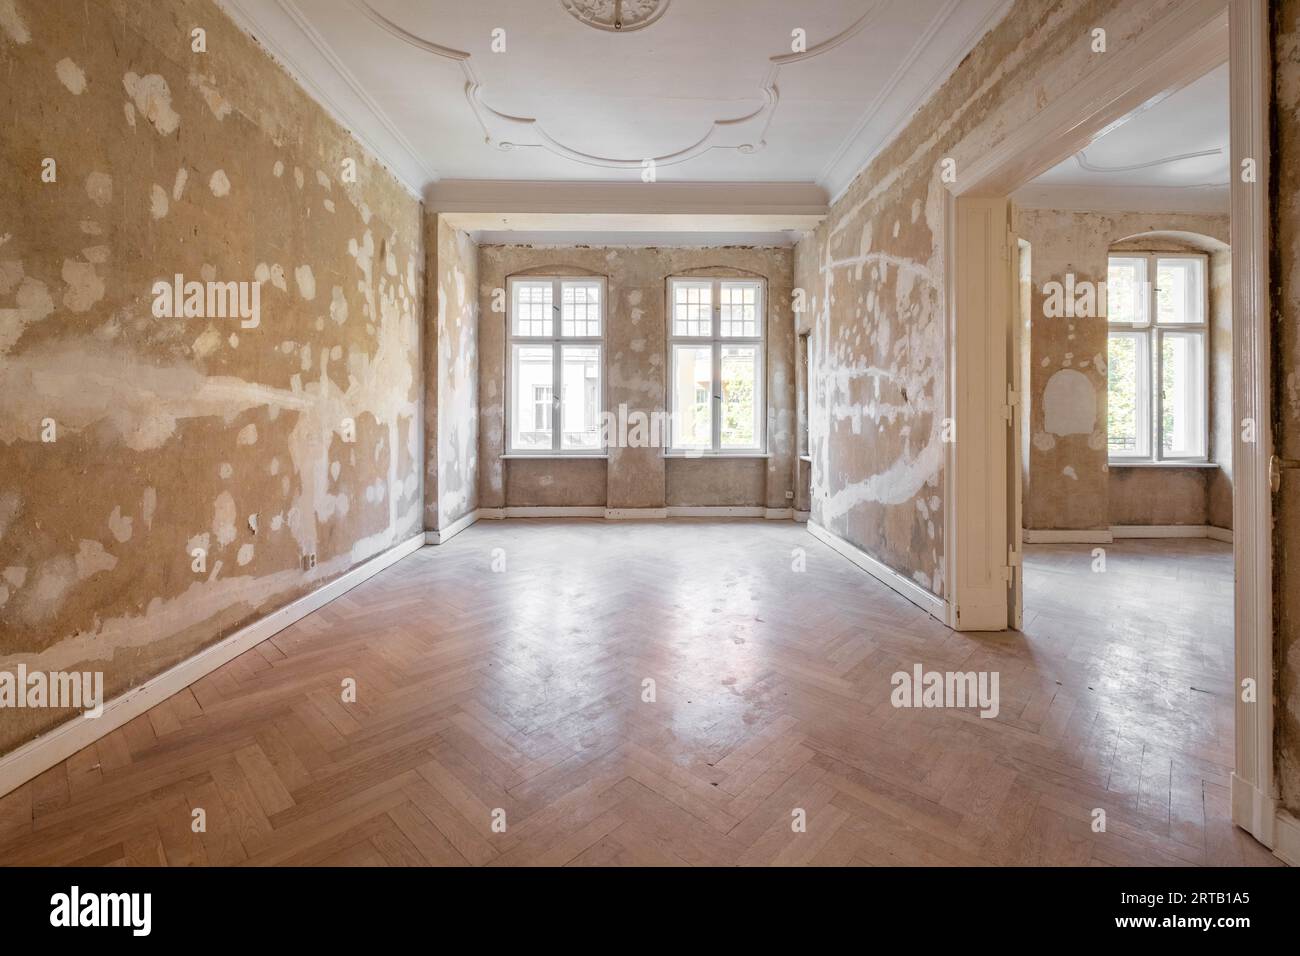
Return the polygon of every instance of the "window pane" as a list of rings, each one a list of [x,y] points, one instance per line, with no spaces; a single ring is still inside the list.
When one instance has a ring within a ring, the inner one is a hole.
[[[561,408],[562,419],[561,448],[569,450],[599,450],[601,441],[600,426],[601,399],[600,346],[562,346],[562,385]]]
[[[761,373],[759,348],[755,346],[723,346],[721,360],[722,392],[722,412],[721,447],[726,448],[755,448],[760,445]]]
[[[1201,324],[1205,323],[1204,280],[1205,260],[1200,258],[1157,259],[1156,295],[1157,321],[1162,324]]]
[[[708,281],[699,281],[695,282],[678,280],[672,283],[673,297],[673,334],[688,336],[712,336],[712,283]]]
[[[513,283],[513,323],[514,334],[522,336],[549,336],[553,334],[552,312],[553,306],[552,281],[520,281]]]
[[[1107,308],[1109,321],[1113,323],[1132,324],[1147,324],[1147,259],[1139,257],[1110,257],[1107,284]]]
[[[1119,457],[1145,457],[1148,453],[1147,403],[1144,390],[1145,338],[1141,335],[1111,333],[1109,338],[1108,355],[1108,383],[1107,432],[1109,455]]]
[[[672,398],[673,418],[672,422],[673,448],[712,448],[712,349],[708,346],[691,346],[673,345],[673,391]]]
[[[568,336],[596,337],[601,334],[600,323],[600,284],[596,282],[563,282],[561,290],[561,335]]]
[[[553,348],[548,345],[539,346],[515,345],[513,349],[512,370],[512,383],[511,448],[519,451],[550,450],[552,446],[553,393]]]
[[[720,303],[721,337],[747,337],[756,338],[760,336],[759,319],[760,286],[756,283],[750,282],[722,282],[720,290]]]
[[[1161,335],[1161,449],[1164,457],[1203,457],[1205,453],[1205,412],[1206,390],[1204,375],[1204,336],[1198,332],[1166,332]]]

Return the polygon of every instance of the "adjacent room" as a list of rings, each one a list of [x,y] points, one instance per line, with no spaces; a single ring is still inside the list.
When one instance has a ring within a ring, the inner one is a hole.
[[[118,0],[0,0],[0,102],[8,119],[0,159],[0,866],[1278,866],[1300,862],[1300,702],[1294,544],[1300,534],[1295,153],[1300,152],[1300,3],[1247,0],[716,0]]]

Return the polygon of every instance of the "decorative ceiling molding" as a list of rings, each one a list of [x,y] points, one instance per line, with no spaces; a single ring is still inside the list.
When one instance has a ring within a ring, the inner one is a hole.
[[[1183,186],[1171,187],[1163,186],[1067,185],[1029,183],[1011,194],[1012,201],[1021,208],[1103,213],[1112,212],[1225,214],[1230,211],[1230,187],[1225,185]]]
[[[1099,165],[1092,163],[1087,159],[1085,151],[1081,150],[1075,154],[1074,158],[1078,166],[1085,171],[1093,173],[1119,173],[1136,171],[1173,163],[1189,159],[1220,155],[1224,152],[1221,147],[1170,156],[1130,165],[1110,166]],[[1227,185],[1227,182],[1213,185]]]
[[[216,0],[237,25],[284,67],[298,85],[314,99],[365,148],[381,161],[405,188],[418,198],[428,183],[439,180],[439,173],[412,144],[334,52],[292,0],[277,0],[270,6],[257,0]],[[313,71],[305,68],[302,56],[271,38],[277,34],[268,28],[267,21],[277,9],[301,34],[315,51],[339,77],[359,102],[360,108],[370,113],[391,140],[386,145],[365,134],[366,123],[357,121],[357,106],[348,107],[313,79]]]
[[[754,153],[765,146],[765,137],[780,99],[777,81],[783,65],[809,59],[832,50],[861,31],[882,7],[884,0],[874,0],[865,12],[846,29],[800,53],[769,56],[770,67],[761,84],[758,96],[763,102],[759,108],[742,116],[714,120],[706,133],[692,144],[658,156],[627,158],[601,156],[574,148],[550,136],[537,118],[512,116],[494,109],[484,101],[482,85],[473,67],[471,54],[440,45],[412,33],[381,14],[366,0],[350,0],[351,4],[370,20],[391,35],[420,50],[458,63],[465,76],[465,96],[484,133],[487,142],[499,149],[541,148],[569,160],[594,167],[641,170],[651,164],[656,167],[682,163],[713,149],[732,149],[742,154]]]
[[[599,30],[611,32],[632,32],[649,26],[662,17],[669,7],[671,0],[559,0],[563,9],[583,24]]]

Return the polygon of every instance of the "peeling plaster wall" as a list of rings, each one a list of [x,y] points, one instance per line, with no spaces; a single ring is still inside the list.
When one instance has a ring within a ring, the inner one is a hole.
[[[0,669],[103,670],[110,698],[410,536],[421,528],[420,325],[423,286],[420,205],[209,0],[73,3],[0,0],[0,98],[7,125],[0,143],[0,657]],[[155,318],[153,284],[180,274],[188,281],[262,282],[257,327],[222,317]],[[0,720],[0,750],[11,749],[70,716],[68,711],[16,709]],[[207,53],[192,53],[190,30],[206,29]],[[40,180],[44,157],[56,160],[57,181]],[[356,183],[342,181],[345,158],[356,159]],[[194,571],[192,550],[206,550],[204,570]],[[316,568],[303,570],[304,552],[317,554]]]
[[[795,456],[794,325],[790,309],[792,253],[790,249],[749,247],[671,248],[542,247],[486,245],[479,248],[480,358],[479,403],[481,413],[479,506],[486,508],[541,506],[603,506],[620,509],[736,505],[787,508],[793,503],[784,496],[793,489]],[[767,279],[767,459],[715,460],[664,459],[661,448],[610,448],[608,461],[523,460],[502,458],[505,448],[504,398],[506,386],[508,333],[505,312],[492,312],[493,290],[504,289],[510,275],[605,275],[608,285],[606,347],[606,409],[617,414],[620,405],[649,414],[665,411],[666,340],[665,299],[669,276],[754,275]]]
[[[1111,49],[1118,49],[1149,28],[1175,5],[1175,0],[1153,0],[1139,4],[1105,0],[1064,4],[1038,0],[1020,0],[981,41],[913,118],[834,203],[826,220],[796,247],[795,286],[806,291],[814,356],[811,432],[813,520],[936,594],[943,595],[943,425],[945,393],[943,232],[945,188],[941,180],[943,159],[954,160],[956,175],[1035,114],[1073,89],[1081,76],[1101,67],[1088,42],[1092,28],[1106,27]]]
[[[1209,524],[1211,496],[1215,498],[1218,527],[1231,528],[1231,303],[1230,252],[1223,249],[1210,254],[1210,380],[1211,452],[1222,465],[1217,469],[1107,467],[1107,324],[1106,317],[1055,317],[1046,315],[1047,283],[1065,283],[1067,274],[1074,274],[1075,288],[1106,280],[1110,252],[1206,251],[1209,244],[1178,241],[1167,236],[1129,239],[1147,233],[1177,232],[1204,236],[1225,246],[1229,239],[1229,216],[1158,213],[1104,213],[1018,208],[1015,217],[1016,233],[1032,245],[1028,380],[1022,383],[1030,438],[1024,496],[1024,527],[1031,529],[1099,530],[1115,525]]]
[[[1273,334],[1275,399],[1274,443],[1276,455],[1294,459],[1300,458],[1300,0],[1282,0],[1273,4],[1274,99],[1273,104],[1274,154],[1272,164],[1272,242],[1271,280],[1275,289]],[[1288,470],[1274,499],[1274,588],[1278,609],[1275,633],[1276,697],[1276,765],[1282,803],[1294,814],[1300,814],[1300,471]]]
[[[478,498],[479,305],[477,297],[478,279],[478,248],[468,235],[453,228],[441,217],[431,213],[425,215],[425,245],[429,259],[426,270],[430,321],[425,344],[425,412],[427,453],[425,467],[425,526],[431,530],[444,528],[476,509]]]

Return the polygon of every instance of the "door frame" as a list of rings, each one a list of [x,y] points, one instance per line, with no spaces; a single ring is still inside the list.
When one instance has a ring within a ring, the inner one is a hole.
[[[945,247],[947,414],[956,439],[945,447],[946,572],[949,625],[962,630],[996,630],[1008,626],[1005,594],[992,601],[991,584],[1005,578],[1010,533],[1006,519],[1007,441],[1004,355],[1013,299],[1006,285],[1009,233],[1004,224],[1011,192],[1087,145],[1133,111],[1151,105],[1222,63],[1226,56],[1230,63],[1234,422],[1254,421],[1254,441],[1246,441],[1241,427],[1234,438],[1235,691],[1235,763],[1231,791],[1232,820],[1270,848],[1276,845],[1279,820],[1273,750],[1272,504],[1268,473],[1272,451],[1269,265],[1269,113],[1271,85],[1267,0],[1189,0],[1176,6],[1061,96],[962,168],[954,183],[946,183]],[[1255,160],[1255,180],[1246,183],[1238,173],[1245,159]],[[1241,690],[1246,680],[1255,681],[1255,701],[1243,701]]]

